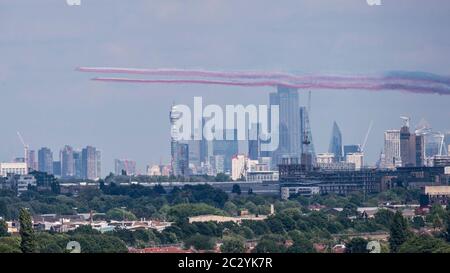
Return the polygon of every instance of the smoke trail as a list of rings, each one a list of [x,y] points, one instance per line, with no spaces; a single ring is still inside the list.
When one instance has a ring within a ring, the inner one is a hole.
[[[396,90],[417,93],[427,94],[434,93],[444,95],[450,95],[450,89],[448,88],[416,85],[405,83],[387,83],[353,82],[340,83],[332,82],[297,83],[292,83],[281,81],[270,80],[264,81],[238,81],[216,80],[194,79],[143,79],[98,77],[91,79],[95,81],[110,82],[137,83],[156,84],[190,84],[213,85],[238,86],[245,87],[272,87],[283,86],[302,89],[318,89],[345,90],[356,89],[377,91],[388,90]]]
[[[118,78],[106,77],[100,77],[92,79],[97,81],[112,82],[144,83],[151,84],[191,84],[222,85],[252,87],[270,87],[283,86],[295,88],[343,90],[350,89],[372,90],[376,91],[380,90],[399,90],[414,93],[450,95],[450,77],[446,77],[424,72],[411,72],[399,71],[389,72],[379,76],[367,76],[363,75],[351,76],[309,75],[301,76],[287,73],[275,72],[236,72],[197,70],[174,69],[146,69],[124,68],[98,67],[81,67],[76,70],[83,72],[110,74],[119,74],[146,75],[156,78],[150,79]]]

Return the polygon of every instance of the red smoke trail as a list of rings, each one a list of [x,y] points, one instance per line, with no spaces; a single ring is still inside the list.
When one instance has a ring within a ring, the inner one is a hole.
[[[287,73],[273,72],[231,72],[196,70],[170,69],[145,69],[123,68],[97,67],[81,67],[76,70],[84,72],[129,74],[138,75],[146,75],[154,77],[166,77],[161,79],[141,79],[103,77],[92,79],[97,81],[116,82],[144,83],[153,84],[197,84],[220,85],[251,87],[270,87],[283,86],[295,88],[312,89],[334,89],[338,90],[351,89],[378,90],[400,90],[415,93],[435,93],[445,95],[450,95],[450,78],[427,73],[419,72],[391,72],[384,75],[376,77],[370,76],[327,76],[319,75],[299,76]]]
[[[98,77],[91,80],[106,82],[140,83],[151,84],[191,84],[214,85],[239,86],[244,87],[272,87],[283,86],[302,89],[324,89],[339,90],[358,89],[378,91],[385,90],[397,90],[406,91],[414,93],[427,93],[450,94],[447,90],[439,90],[434,87],[419,86],[397,83],[387,83],[377,84],[364,82],[356,83],[329,83],[323,82],[296,84],[280,81],[234,81],[191,79],[143,79],[121,78],[116,78]]]

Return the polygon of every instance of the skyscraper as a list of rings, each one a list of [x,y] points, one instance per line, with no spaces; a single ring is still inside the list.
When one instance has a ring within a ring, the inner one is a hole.
[[[423,135],[415,135],[415,142],[414,140],[415,148],[415,165],[419,167],[422,166],[424,166],[425,152],[424,148],[425,144],[424,137]]]
[[[178,143],[177,148],[177,173],[173,174],[176,175],[186,176],[190,175],[189,162],[189,145],[187,144],[182,143]]]
[[[100,179],[102,177],[101,166],[102,166],[101,163],[101,152],[100,150],[96,150],[96,175],[97,179]]]
[[[300,134],[301,150],[302,154],[305,154],[310,155],[312,162],[316,162],[316,157],[314,145],[309,117],[309,113],[307,108],[303,106],[301,107],[300,108]],[[304,162],[301,163],[304,164]]]
[[[401,165],[404,167],[411,167],[416,165],[416,145],[415,143],[416,139],[415,134],[411,134],[409,130],[409,127],[410,126],[406,125],[401,127],[400,132],[400,153]]]
[[[67,145],[61,150],[60,154],[61,168],[61,176],[64,178],[73,177],[75,173],[74,170],[74,166],[73,149],[71,146]]]
[[[179,111],[175,105],[172,106],[172,107],[169,115],[171,127],[171,171],[173,175],[177,175],[180,172],[178,168],[178,143],[179,136],[178,134],[177,121],[182,117],[182,113]]]
[[[298,90],[294,88],[291,88],[279,85],[276,93],[270,93],[270,105],[279,105],[279,147],[273,154],[273,164],[281,163],[281,159],[284,157],[295,157],[299,160],[301,153],[301,139],[300,128],[299,101]]]
[[[53,164],[53,174],[56,176],[61,176],[61,161],[54,161]]]
[[[232,130],[223,130],[223,140],[219,140],[215,139],[213,141],[213,154],[214,156],[218,155],[222,155],[224,158],[224,168],[225,172],[231,172],[231,165],[232,157],[238,153],[237,129]]]
[[[400,131],[398,130],[387,130],[384,134],[384,167],[389,168],[393,168],[401,164],[400,151]]]
[[[259,123],[255,123],[250,125],[248,136],[248,157],[252,160],[257,160],[260,156],[261,152],[261,148],[259,135],[260,131],[260,125]]]
[[[87,146],[86,148],[82,149],[82,178],[86,179],[95,180],[100,177],[97,175],[98,169],[98,154],[96,148],[91,146]]]
[[[52,151],[48,148],[46,147],[42,147],[38,152],[38,170],[41,172],[45,172],[49,174],[53,174],[53,155]]]
[[[329,153],[334,153],[336,162],[339,162],[343,160],[342,149],[342,135],[340,130],[336,122],[334,122],[333,125],[332,131],[329,148]]]
[[[73,153],[74,165],[74,176],[77,178],[83,178],[83,174],[82,159],[82,155],[81,151],[75,151],[74,149]]]
[[[28,150],[28,154],[26,159],[27,161],[27,166],[30,171],[35,170],[37,169],[37,165],[36,158],[35,150]]]
[[[344,158],[348,157],[347,156],[347,154],[352,153],[357,153],[361,152],[360,149],[360,145],[354,144],[350,144],[348,145],[344,145]]]

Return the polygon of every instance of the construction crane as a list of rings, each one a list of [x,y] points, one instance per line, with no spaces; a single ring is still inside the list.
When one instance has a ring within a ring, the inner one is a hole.
[[[24,149],[24,160],[27,165],[28,163],[29,147],[30,146],[26,144],[21,134],[19,133],[21,132],[17,132],[18,137],[22,144]]]
[[[364,153],[364,151],[366,144],[368,140],[368,138],[373,126],[373,121],[372,119],[369,125],[369,127],[366,133],[363,143],[360,148],[360,152],[363,153]]]

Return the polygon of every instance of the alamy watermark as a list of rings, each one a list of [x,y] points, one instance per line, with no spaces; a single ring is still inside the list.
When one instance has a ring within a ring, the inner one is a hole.
[[[203,139],[208,141],[217,140],[236,140],[240,141],[253,140],[261,141],[261,151],[273,151],[277,149],[279,144],[279,106],[277,105],[247,105],[225,105],[225,114],[221,106],[214,104],[203,106],[203,101],[201,97],[194,97],[194,108],[192,112],[190,107],[182,104],[173,106],[170,116],[171,124],[171,138],[178,141],[201,140]]]

